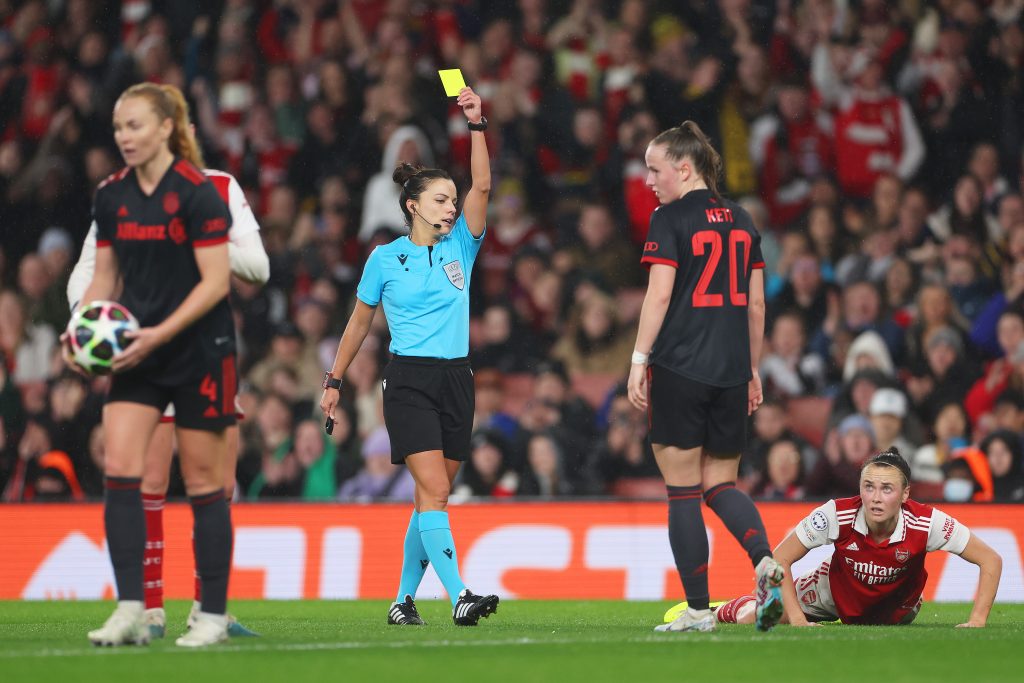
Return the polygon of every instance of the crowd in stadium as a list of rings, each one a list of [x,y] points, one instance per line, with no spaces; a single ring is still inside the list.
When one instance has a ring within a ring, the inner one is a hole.
[[[637,0],[224,0],[208,3],[122,0],[119,14],[99,0],[0,2],[0,488],[4,502],[102,497],[102,404],[107,378],[84,379],[62,367],[58,338],[70,316],[65,286],[91,219],[89,205],[97,185],[122,165],[110,131],[113,101],[126,86],[143,81],[175,84],[187,94],[207,165],[237,176],[260,223],[272,275],[264,288],[236,280],[231,299],[237,325],[243,409],[237,495],[241,499],[410,500],[413,488],[407,469],[393,465],[381,411],[380,371],[388,356],[387,328],[381,315],[348,371],[334,433],[326,436],[317,406],[366,255],[406,230],[391,172],[400,160],[450,168],[460,189],[468,186],[469,135],[461,109],[444,96],[436,69],[458,67],[483,100],[494,178],[487,237],[472,278],[471,356],[477,389],[474,448],[452,497],[665,496],[646,437],[647,418],[631,406],[624,388],[646,279],[639,260],[656,198],[644,184],[646,144],[660,131],[690,118],[707,131],[724,159],[723,191],[753,214],[762,237],[769,314],[761,370],[767,400],[754,417],[740,485],[764,499],[832,498],[857,490],[862,462],[894,444],[911,464],[917,500],[1024,501],[1024,201],[1021,191],[1024,126],[1024,0],[711,0],[684,3]]]

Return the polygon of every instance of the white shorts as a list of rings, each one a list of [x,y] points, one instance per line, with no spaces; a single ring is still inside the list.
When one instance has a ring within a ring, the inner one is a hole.
[[[830,561],[825,561],[816,569],[796,579],[795,584],[798,599],[802,610],[809,621],[833,621],[839,618],[830,588],[829,575]]]
[[[175,409],[173,403],[169,403],[166,408],[160,420],[161,423],[174,423],[175,419]],[[244,411],[237,395],[236,394],[234,402],[235,404],[236,419],[240,421],[245,419]]]
[[[818,568],[796,579],[795,585],[798,599],[802,610],[808,620],[814,622],[839,620],[839,618],[830,587],[829,573],[830,561],[824,561]],[[898,623],[908,624],[914,621],[923,603],[923,599],[918,599],[916,606]]]

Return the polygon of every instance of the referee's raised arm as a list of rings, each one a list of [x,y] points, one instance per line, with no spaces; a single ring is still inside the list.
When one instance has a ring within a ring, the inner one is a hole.
[[[474,237],[478,238],[483,234],[486,224],[486,214],[491,186],[491,176],[489,156],[486,144],[486,120],[482,115],[481,98],[467,86],[459,94],[457,103],[462,107],[470,126],[471,148],[470,168],[472,184],[464,204],[463,213],[469,230]]]

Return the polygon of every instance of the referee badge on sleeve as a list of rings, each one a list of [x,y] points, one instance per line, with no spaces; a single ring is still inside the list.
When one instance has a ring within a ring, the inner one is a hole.
[[[443,266],[444,271],[451,284],[461,291],[464,289],[465,281],[464,275],[461,266],[460,261],[453,261]]]

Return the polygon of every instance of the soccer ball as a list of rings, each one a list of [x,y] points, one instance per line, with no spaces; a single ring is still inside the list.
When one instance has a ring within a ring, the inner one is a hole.
[[[92,375],[110,374],[114,357],[128,346],[133,340],[125,337],[126,333],[139,329],[139,323],[125,307],[116,302],[98,300],[79,308],[72,316],[68,326],[68,333],[72,355],[76,363]]]

